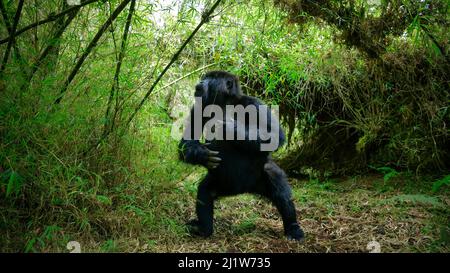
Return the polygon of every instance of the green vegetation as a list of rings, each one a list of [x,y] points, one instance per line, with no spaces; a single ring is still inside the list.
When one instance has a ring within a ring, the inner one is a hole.
[[[67,242],[78,241],[83,252],[227,252],[367,252],[366,246],[372,240],[379,242],[383,252],[450,252],[450,169],[449,2],[444,0],[340,1],[263,0],[241,1],[224,0],[212,11],[216,1],[187,0],[181,1],[83,0],[81,7],[68,5],[65,0],[0,0],[0,252],[68,252]],[[289,145],[276,153],[275,158],[289,174],[300,223],[308,236],[303,244],[289,242],[282,235],[282,225],[276,210],[264,200],[248,195],[220,200],[216,205],[216,232],[210,240],[188,236],[184,223],[193,217],[197,184],[205,173],[203,168],[189,166],[178,161],[176,132],[193,100],[193,87],[201,74],[211,69],[224,69],[239,75],[245,93],[259,97],[269,104],[280,104],[280,116],[289,138]]]

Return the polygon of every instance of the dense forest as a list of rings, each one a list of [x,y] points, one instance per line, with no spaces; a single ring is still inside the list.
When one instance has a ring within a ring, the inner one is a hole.
[[[450,9],[450,1],[443,0],[181,0],[0,0],[0,252],[69,252],[73,242],[79,243],[82,252],[370,252],[370,242],[376,242],[383,252],[450,252],[450,246]],[[220,199],[215,205],[215,232],[211,238],[191,237],[184,223],[195,216],[197,187],[207,169],[180,162],[178,147],[185,121],[194,100],[194,87],[204,73],[212,70],[225,70],[239,76],[243,92],[260,99],[269,105],[278,105],[281,124],[288,142],[273,154],[274,159],[287,173],[299,222],[307,236],[302,243],[286,240],[278,211],[268,200],[249,194]]]

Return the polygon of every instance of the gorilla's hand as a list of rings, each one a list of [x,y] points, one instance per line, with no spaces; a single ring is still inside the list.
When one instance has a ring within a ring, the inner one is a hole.
[[[207,155],[206,166],[208,169],[214,169],[218,167],[221,161],[221,159],[222,158],[218,157],[219,152],[211,150],[204,146],[208,146],[211,143],[205,143],[203,147],[206,151]]]

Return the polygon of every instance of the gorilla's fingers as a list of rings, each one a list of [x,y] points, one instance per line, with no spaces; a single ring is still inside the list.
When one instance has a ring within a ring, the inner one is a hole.
[[[220,153],[217,151],[209,150],[208,148],[208,155],[212,156],[217,155]]]
[[[210,150],[206,148],[208,152],[208,156],[210,157],[212,156],[216,156],[220,153],[217,151]]]
[[[210,156],[208,157],[208,161],[207,165],[209,169],[213,169],[217,168],[220,164],[220,162],[223,160],[219,157]]]
[[[207,159],[211,162],[217,163],[221,162],[222,159],[219,157],[212,157],[212,156]]]
[[[219,152],[217,151],[211,150],[205,147],[205,148],[207,151],[208,155],[207,164],[207,168],[209,169],[213,169],[217,168],[222,160],[220,157],[218,157]],[[211,143],[205,143],[204,145],[206,146],[210,144]]]
[[[220,165],[218,163],[208,162],[207,164],[207,168],[210,169],[214,169],[218,167]]]

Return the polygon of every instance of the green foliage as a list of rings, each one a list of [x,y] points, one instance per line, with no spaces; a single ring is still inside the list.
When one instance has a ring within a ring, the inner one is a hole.
[[[427,205],[429,205],[440,208],[445,207],[444,204],[439,201],[437,197],[421,194],[403,194],[401,195],[395,196],[389,199],[388,201],[407,202],[415,203],[419,203]]]
[[[247,9],[224,14],[222,19],[227,20],[236,16],[237,27],[221,26],[208,30],[211,35],[221,33],[220,38],[212,45],[203,42],[192,45],[200,57],[206,51],[214,52],[210,61],[220,62],[221,67],[239,74],[247,93],[261,97],[267,102],[280,105],[281,116],[288,130],[292,145],[281,163],[291,173],[304,173],[301,168],[311,167],[322,172],[329,171],[338,174],[366,171],[368,164],[391,165],[400,170],[415,170],[419,174],[448,168],[449,157],[447,124],[450,118],[447,111],[449,98],[446,81],[448,68],[445,42],[449,32],[445,32],[446,1],[437,1],[433,7],[426,1],[412,3],[403,1],[395,1],[390,4],[368,4],[364,2],[355,4],[351,1],[323,1],[321,9],[314,8],[315,3],[304,1],[299,5],[291,1],[276,1],[284,11],[260,3],[264,8],[263,12],[256,3]],[[414,111],[416,105],[428,105],[421,111]],[[299,24],[284,24],[283,18]],[[436,47],[440,48],[441,54],[436,54]],[[417,32],[421,37],[417,43]],[[406,11],[407,15],[401,16]]]
[[[23,185],[24,181],[23,177],[22,177],[16,172],[11,170],[7,170],[1,174],[0,180],[4,186],[5,185],[6,185],[6,189],[5,194],[6,197],[17,197],[19,194]]]
[[[394,169],[386,166],[383,167],[371,167],[378,171],[384,174],[383,178],[384,182],[387,182],[393,178],[398,176],[401,174]]]
[[[434,182],[432,188],[433,192],[437,192],[440,189],[445,185],[450,185],[450,175],[447,175],[441,179]]]
[[[97,195],[96,197],[98,201],[102,203],[103,204],[108,205],[112,205],[112,201],[109,197],[101,195]]]
[[[171,138],[172,123],[186,113],[192,102],[193,87],[205,67],[209,69],[226,69],[239,75],[245,92],[280,106],[281,117],[290,138],[290,146],[280,150],[276,155],[290,174],[308,174],[311,181],[294,192],[295,199],[306,206],[318,204],[321,210],[310,217],[318,220],[324,213],[329,217],[340,212],[334,199],[342,188],[332,175],[365,171],[368,164],[387,167],[375,168],[384,174],[381,196],[399,188],[393,179],[410,171],[447,174],[449,158],[448,126],[450,114],[448,103],[448,33],[443,22],[441,0],[431,9],[426,7],[427,1],[384,1],[372,7],[364,1],[323,1],[324,9],[315,10],[309,6],[313,1],[274,1],[286,4],[273,6],[273,1],[226,1],[189,44],[132,121],[128,120],[162,69],[197,24],[202,15],[202,7],[211,5],[211,1],[138,1],[122,62],[119,58],[127,15],[126,8],[103,35],[70,84],[60,104],[54,105],[70,72],[97,32],[121,1],[109,0],[83,7],[61,37],[54,39],[55,32],[64,20],[53,21],[17,36],[10,58],[0,76],[0,193],[0,245],[2,251],[23,251],[30,252],[67,251],[66,244],[69,240],[83,241],[83,249],[106,252],[127,251],[161,251],[161,244],[189,245],[183,222],[194,214],[195,198],[198,183],[207,171],[178,162],[177,139]],[[25,13],[19,20],[20,29],[63,9],[63,1],[25,1]],[[239,222],[232,227],[235,234],[249,236],[258,230],[260,212],[252,206],[248,211],[234,210]],[[441,207],[440,199],[423,194],[419,184],[406,193],[391,200],[407,204],[411,202]],[[352,214],[365,213],[367,208],[360,201],[338,200],[351,203],[345,208]],[[433,183],[434,195],[443,195],[450,179],[448,175]],[[14,14],[17,1],[7,1],[6,8],[9,14]],[[0,30],[2,40],[10,35],[2,20]],[[295,19],[294,2],[305,4]],[[410,13],[406,17],[397,12],[401,3]],[[35,63],[46,49],[50,53],[41,64]],[[117,63],[122,64],[120,76],[114,79]],[[109,128],[115,128],[108,137],[102,138]],[[431,223],[427,231],[433,235],[435,226]],[[338,13],[342,26],[332,19]],[[2,44],[0,51],[2,58],[6,44]],[[377,58],[368,57],[374,51]],[[111,112],[106,114],[110,102]]]
[[[242,235],[254,231],[256,227],[256,216],[252,217],[243,221],[233,228],[233,232],[238,235]]]
[[[102,252],[115,252],[116,248],[117,248],[115,240],[109,239],[102,244],[101,249]]]
[[[51,225],[45,227],[43,232],[38,236],[34,236],[29,240],[28,241],[25,246],[24,252],[28,253],[31,252],[38,252],[38,246],[39,248],[40,249],[44,249],[49,245],[47,244],[55,240],[56,234],[61,231],[61,227],[55,225]]]

